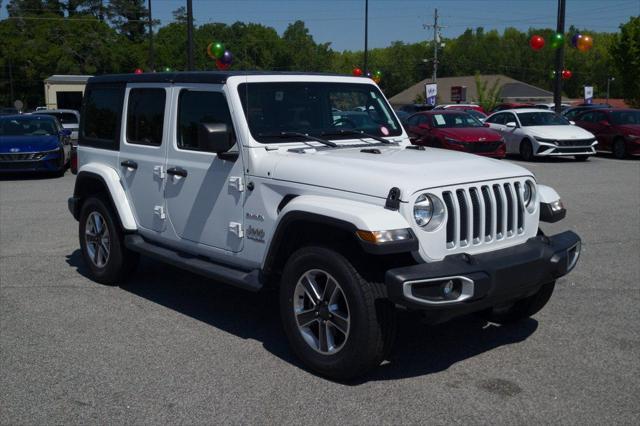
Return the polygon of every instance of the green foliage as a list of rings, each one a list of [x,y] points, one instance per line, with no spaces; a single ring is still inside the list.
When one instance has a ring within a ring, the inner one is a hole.
[[[22,99],[31,108],[43,103],[43,79],[54,74],[82,74],[127,73],[139,67],[149,72],[147,11],[145,0],[9,0],[6,4],[11,18],[0,21],[0,106],[10,105],[14,99]],[[237,22],[233,24],[211,23],[196,26],[194,32],[195,67],[199,70],[216,70],[215,63],[206,53],[207,44],[219,40],[234,54],[232,70],[242,69],[327,72],[351,74],[353,67],[364,67],[362,51],[334,51],[328,43],[316,43],[303,22],[297,21],[290,24],[281,35],[273,28],[259,24]],[[525,33],[510,27],[502,33],[477,28],[467,30],[455,39],[443,40],[447,46],[439,50],[439,77],[481,74],[502,74],[547,89],[552,89],[551,73],[554,61],[554,51],[546,47],[537,53],[528,48],[528,39],[533,34],[539,34],[550,40],[552,29],[531,29]],[[638,45],[637,18],[633,18],[620,35],[580,31],[594,36],[594,47],[585,54],[566,45],[565,68],[573,71],[573,78],[564,82],[564,93],[571,97],[581,97],[583,85],[594,85],[596,97],[604,96],[608,76],[617,78],[611,86],[611,97],[620,97],[638,84],[633,78],[637,73]],[[433,44],[423,42],[410,44],[395,40],[389,47],[372,49],[369,53],[369,71],[381,70],[383,76],[380,85],[386,95],[391,96],[432,75],[432,64],[423,60],[433,56]],[[155,69],[186,70],[186,22],[184,8],[178,8],[174,14],[175,21],[154,30]],[[10,100],[9,67],[12,71],[14,97]],[[617,67],[611,55],[615,44],[617,51]],[[485,98],[491,99],[491,88],[486,88]],[[571,28],[567,34],[567,40],[577,29]]]
[[[482,80],[479,72],[475,74],[475,83],[478,96],[473,101],[483,108],[486,111],[492,111],[501,101],[500,93],[501,89],[499,78],[495,80],[491,87],[487,89],[488,81]]]
[[[612,48],[612,55],[617,69],[619,73],[619,84],[624,87],[625,99],[632,107],[640,108],[640,17],[633,17],[625,24],[620,26],[620,33],[615,36]]]

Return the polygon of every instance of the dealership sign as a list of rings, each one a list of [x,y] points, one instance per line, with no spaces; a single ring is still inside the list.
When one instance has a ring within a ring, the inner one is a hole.
[[[593,100],[593,87],[591,86],[585,86],[584,89],[584,103],[587,104],[592,104]]]
[[[426,84],[425,87],[426,95],[426,99],[425,104],[436,106],[437,89],[437,84]]]
[[[454,102],[461,102],[466,101],[466,91],[467,87],[465,86],[452,86],[451,89],[451,101]]]

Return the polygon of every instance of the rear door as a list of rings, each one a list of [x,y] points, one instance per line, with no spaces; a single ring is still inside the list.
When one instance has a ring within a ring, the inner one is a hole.
[[[606,112],[602,111],[593,111],[593,120],[592,125],[593,131],[591,131],[596,137],[599,143],[599,149],[610,151],[612,149],[613,139],[615,135],[615,132],[610,119]]]
[[[239,252],[243,246],[243,222],[244,178],[242,162],[236,147],[232,148],[232,152],[221,155],[208,151],[199,145],[198,136],[198,128],[201,123],[226,123],[229,129],[234,129],[230,111],[222,85],[197,85],[178,87],[174,93],[176,119],[172,120],[173,126],[166,164],[168,173],[165,194],[168,214],[172,226],[178,238],[187,243],[201,244],[232,252]]]
[[[138,226],[147,230],[160,232],[164,229],[166,221],[164,194],[166,147],[167,133],[165,115],[169,110],[169,84],[131,84],[126,89],[123,115],[124,121],[119,159],[120,175],[130,203],[133,207]]]

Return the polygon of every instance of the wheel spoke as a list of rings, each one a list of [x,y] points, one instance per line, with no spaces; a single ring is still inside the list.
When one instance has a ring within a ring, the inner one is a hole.
[[[99,214],[95,214],[94,213],[93,218],[95,222],[95,229],[97,234],[101,234],[103,231],[103,225],[101,216]]]
[[[95,265],[99,266],[98,259],[99,259],[100,245],[96,243],[94,246],[94,256],[93,261]]]
[[[326,322],[320,322],[319,325],[319,349],[324,352],[327,352],[329,347],[328,336],[329,331],[328,330],[328,323]]]
[[[304,287],[306,293],[310,299],[313,305],[316,306],[320,302],[321,298],[320,294],[318,290],[315,282],[310,278],[309,273],[303,277],[301,281]]]
[[[337,289],[337,284],[333,278],[329,277],[327,277],[327,281],[323,292],[322,299],[324,302],[331,303],[331,301]]]
[[[333,326],[343,334],[346,335],[348,331],[349,327],[349,320],[346,318],[340,315],[333,312],[329,321],[330,321]]]
[[[300,327],[305,327],[309,325],[313,322],[317,320],[318,318],[314,309],[310,309],[296,314],[297,320]]]

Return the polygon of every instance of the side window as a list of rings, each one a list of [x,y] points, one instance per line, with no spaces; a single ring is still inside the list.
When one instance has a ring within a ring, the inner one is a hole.
[[[98,147],[108,149],[118,149],[119,145],[118,139],[120,120],[123,104],[124,88],[116,86],[106,86],[102,87],[97,85],[87,89],[83,108],[81,137],[80,144]]]
[[[407,121],[410,126],[417,126],[418,124],[419,117],[418,115],[414,115],[409,118],[408,121]]]
[[[511,122],[513,122],[517,124],[518,122],[514,114],[512,113],[505,113],[504,115],[503,113],[504,119],[504,124]]]
[[[589,122],[593,122],[593,112],[588,112],[575,117],[579,120]]]
[[[166,91],[162,88],[141,88],[130,90],[128,100],[126,133],[127,141],[132,144],[137,144],[155,146],[160,146],[162,142],[164,115],[165,109]]]
[[[207,151],[200,147],[198,141],[198,128],[201,123],[223,123],[227,124],[228,128],[233,130],[233,126],[227,102],[224,95],[220,92],[196,91],[190,90],[182,90],[179,95],[178,104],[177,137],[177,142],[178,148],[188,150]]]
[[[593,115],[592,121],[598,123],[602,121],[609,121],[608,118],[605,113],[601,112],[594,112],[594,117]]]
[[[488,118],[486,121],[490,123],[499,124],[504,124],[504,120],[505,114],[497,114]]]

